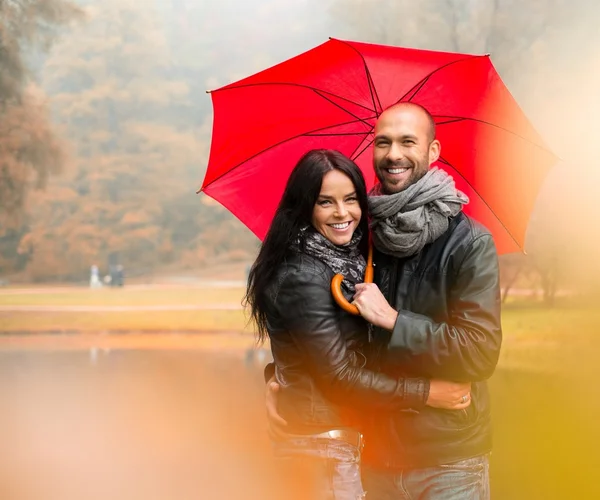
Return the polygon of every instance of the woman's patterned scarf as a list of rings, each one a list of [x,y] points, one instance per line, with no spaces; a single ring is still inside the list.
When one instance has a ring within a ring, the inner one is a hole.
[[[335,245],[329,240],[311,226],[307,226],[301,230],[299,237],[291,244],[291,248],[295,251],[304,253],[320,260],[326,264],[337,274],[341,274],[345,277],[341,285],[348,293],[354,293],[355,289],[355,284],[363,282],[366,265],[366,261],[358,248],[363,234],[359,228],[355,231],[350,242],[344,245]]]

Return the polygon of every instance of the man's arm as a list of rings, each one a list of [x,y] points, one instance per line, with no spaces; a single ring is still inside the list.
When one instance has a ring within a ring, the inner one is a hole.
[[[424,367],[431,376],[460,380],[474,381],[487,379],[492,375],[498,360],[502,338],[500,311],[499,275],[497,253],[491,236],[485,235],[477,237],[470,247],[459,269],[457,278],[449,297],[450,316],[448,323],[436,323],[426,316],[400,310],[393,329],[389,347],[390,356],[396,348],[408,351],[414,363]]]
[[[398,358],[407,365],[418,367],[419,372],[429,377],[460,381],[474,381],[487,379],[492,375],[498,360],[502,337],[500,315],[500,297],[497,253],[491,235],[482,235],[473,240],[458,270],[456,281],[448,296],[450,312],[448,323],[437,323],[427,316],[404,310],[394,311],[380,293],[360,289],[355,301],[361,312],[365,311],[368,320],[381,327],[391,330],[391,337],[385,357],[393,364],[398,364]]]

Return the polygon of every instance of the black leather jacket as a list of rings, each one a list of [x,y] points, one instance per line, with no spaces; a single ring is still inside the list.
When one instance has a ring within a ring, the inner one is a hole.
[[[492,375],[498,360],[502,337],[500,315],[500,298],[497,254],[491,235],[485,228],[461,213],[453,219],[447,232],[414,257],[399,259],[375,252],[375,280],[390,303],[399,313],[393,332],[375,329],[372,355],[378,358],[381,369],[389,375],[472,382],[472,404],[464,411],[451,411],[424,407],[414,412],[372,412],[366,435],[365,461],[374,466],[392,468],[419,467],[449,463],[489,452],[491,448],[490,403],[486,380]]]
[[[344,312],[333,300],[329,285],[334,274],[326,264],[301,252],[292,256],[278,271],[266,294],[267,300],[268,328],[275,365],[276,378],[281,387],[278,399],[279,412],[290,424],[289,431],[296,433],[310,433],[342,427],[352,427],[358,424],[355,412],[368,408],[395,411],[408,408],[421,409],[428,395],[429,382],[423,378],[397,379],[367,369],[363,352],[368,341],[368,328],[363,319]]]

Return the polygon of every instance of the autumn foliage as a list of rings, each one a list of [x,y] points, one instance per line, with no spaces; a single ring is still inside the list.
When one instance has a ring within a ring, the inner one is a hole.
[[[31,191],[42,189],[47,185],[50,176],[59,172],[64,163],[63,149],[49,118],[46,99],[42,91],[32,83],[31,72],[27,59],[34,50],[47,49],[55,38],[56,30],[78,17],[81,12],[75,6],[62,0],[14,0],[0,2],[0,249],[1,253],[0,268],[10,266],[10,257],[3,250],[15,244],[17,234],[21,231],[29,208],[28,202]]]
[[[36,89],[23,87],[19,102],[7,107],[0,128],[0,150],[2,154],[2,175],[11,177],[0,182],[4,237],[0,239],[0,275],[15,273],[23,280],[85,280],[93,263],[105,272],[109,260],[125,264],[129,276],[152,272],[170,262],[184,269],[200,267],[217,255],[232,253],[244,259],[255,250],[255,238],[220,207],[204,203],[202,197],[195,194],[201,179],[203,159],[207,152],[210,127],[205,113],[197,113],[197,98],[210,105],[205,95],[193,96],[190,79],[181,69],[187,62],[176,63],[162,20],[155,9],[143,7],[137,0],[109,0],[84,7],[84,15],[57,40],[40,69],[42,86],[50,98],[50,108]],[[55,135],[59,130],[70,151],[67,163],[63,148]],[[67,8],[64,1],[53,0],[56,8]],[[49,176],[62,170],[61,176],[49,180]],[[54,129],[48,123],[51,110]]]

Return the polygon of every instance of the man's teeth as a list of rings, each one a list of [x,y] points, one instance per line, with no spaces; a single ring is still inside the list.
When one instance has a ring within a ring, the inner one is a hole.
[[[344,222],[346,223],[335,224],[331,224],[331,228],[332,227],[336,229],[343,229],[347,228],[350,224],[350,222]]]
[[[407,168],[397,168],[395,169],[387,169],[390,174],[400,174],[405,172],[409,169]]]

